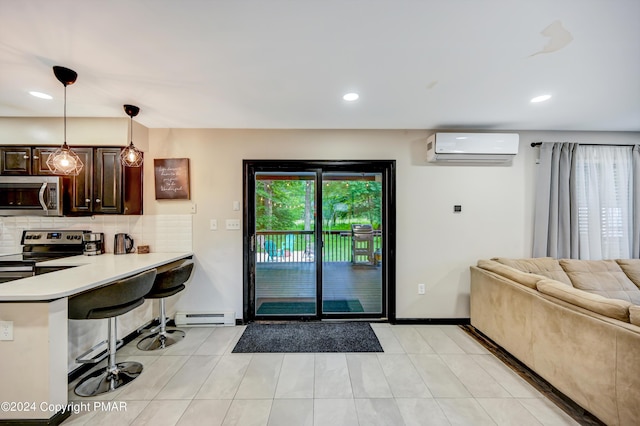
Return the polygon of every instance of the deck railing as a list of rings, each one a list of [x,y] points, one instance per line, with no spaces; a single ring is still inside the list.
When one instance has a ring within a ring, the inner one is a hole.
[[[315,260],[315,231],[258,231],[256,242],[257,262],[309,262]],[[323,262],[353,262],[353,234],[349,231],[323,231]],[[382,233],[378,230],[373,232],[372,239],[374,252],[382,247]]]

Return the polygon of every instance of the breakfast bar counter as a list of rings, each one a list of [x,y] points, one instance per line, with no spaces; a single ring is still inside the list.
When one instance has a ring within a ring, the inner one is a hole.
[[[86,291],[112,283],[118,280],[148,270],[158,268],[193,257],[191,252],[161,253],[85,256],[74,256],[38,263],[37,266],[64,269],[0,284],[0,401],[2,405],[0,421],[41,422],[48,424],[58,424],[69,415],[68,394],[68,375],[69,339],[74,337],[68,318],[68,298]]]

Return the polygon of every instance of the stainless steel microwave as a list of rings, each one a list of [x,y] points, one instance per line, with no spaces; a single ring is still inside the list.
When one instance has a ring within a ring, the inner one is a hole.
[[[54,176],[0,176],[0,216],[63,216],[62,208],[62,178]]]

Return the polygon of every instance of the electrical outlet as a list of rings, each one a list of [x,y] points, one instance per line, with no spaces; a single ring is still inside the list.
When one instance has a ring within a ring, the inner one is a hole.
[[[13,339],[13,321],[0,321],[0,341],[12,341]]]
[[[424,283],[420,283],[419,285],[418,283],[418,294],[423,295],[424,295],[426,290],[425,289],[425,285]]]
[[[193,214],[195,214],[197,211],[197,207],[196,203],[192,203],[190,208],[190,212]]]
[[[225,224],[227,230],[240,230],[240,220],[238,219],[227,219]]]
[[[217,220],[215,219],[211,219],[210,222],[210,230],[217,230],[218,228]]]

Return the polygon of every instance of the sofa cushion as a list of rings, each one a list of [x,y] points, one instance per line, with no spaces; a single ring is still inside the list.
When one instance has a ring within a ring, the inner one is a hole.
[[[630,321],[631,323],[635,325],[640,326],[640,306],[636,305],[634,305],[629,307]]]
[[[548,278],[556,280],[566,284],[571,285],[571,281],[559,263],[557,259],[549,257],[517,259],[498,257],[491,259],[524,272],[532,273],[544,276]]]
[[[640,289],[640,259],[618,259],[616,261],[623,271],[632,282]]]
[[[629,322],[629,307],[632,306],[629,302],[621,300],[609,298],[564,285],[556,281],[547,279],[541,280],[537,283],[537,289],[542,293],[555,297],[564,301],[602,315],[622,321]]]
[[[561,259],[560,264],[568,275],[574,287],[583,290],[606,297],[624,300],[636,304],[640,304],[640,290],[626,275],[614,260],[591,260]]]
[[[536,284],[539,280],[548,278],[544,276],[525,272],[522,271],[492,260],[479,260],[477,264],[478,267],[495,273],[509,279],[533,289],[536,289]]]

